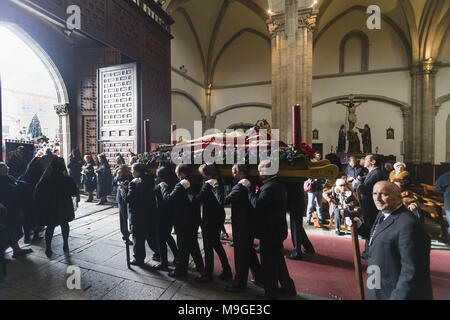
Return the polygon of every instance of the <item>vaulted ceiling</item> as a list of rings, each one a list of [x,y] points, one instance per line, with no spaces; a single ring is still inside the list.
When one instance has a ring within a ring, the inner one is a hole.
[[[381,9],[383,23],[388,23],[401,40],[409,56],[410,63],[415,64],[429,58],[438,56],[441,44],[450,26],[450,1],[436,0],[391,0],[387,1],[373,0],[318,0],[319,12],[317,26],[313,36],[316,42],[337,22],[354,12],[361,12],[365,14],[368,6],[377,4]],[[268,11],[269,7],[268,0],[166,0],[163,7],[171,14],[179,13],[185,19],[194,36],[197,48],[202,61],[205,83],[212,83],[215,66],[223,53],[231,43],[244,34],[248,33],[269,41],[266,22],[269,17]]]

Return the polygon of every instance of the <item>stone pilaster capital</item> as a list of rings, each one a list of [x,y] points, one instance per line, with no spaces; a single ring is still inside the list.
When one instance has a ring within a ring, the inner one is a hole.
[[[412,108],[409,106],[402,106],[401,109],[403,118],[411,117],[412,113]]]
[[[312,8],[308,8],[304,9],[298,10],[298,28],[301,29],[307,28],[309,31],[314,32],[314,31],[316,27],[317,17],[318,11]]]
[[[272,39],[276,37],[279,34],[284,32],[285,30],[285,26],[286,22],[285,19],[285,15],[282,13],[278,14],[275,14],[271,16],[269,20],[267,20],[267,23],[269,34]]]
[[[54,108],[58,116],[65,116],[69,115],[69,104],[61,104],[59,105],[55,105]]]

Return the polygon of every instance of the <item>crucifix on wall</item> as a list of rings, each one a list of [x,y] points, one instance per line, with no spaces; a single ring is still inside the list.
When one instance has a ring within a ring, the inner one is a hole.
[[[347,99],[337,101],[337,104],[341,104],[347,108],[348,129],[347,132],[347,139],[349,143],[348,153],[357,154],[361,154],[360,140],[357,133],[353,130],[355,127],[357,120],[356,109],[362,104],[369,101],[365,99],[356,99],[354,95],[351,93]]]

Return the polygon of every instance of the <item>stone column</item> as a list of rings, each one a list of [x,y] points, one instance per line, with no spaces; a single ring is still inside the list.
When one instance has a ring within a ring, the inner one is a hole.
[[[70,128],[69,109],[69,104],[62,104],[60,105],[55,105],[54,107],[56,112],[59,117],[59,136],[61,148],[61,155],[65,160],[67,165],[70,156],[71,150]]]
[[[435,112],[434,108],[435,104],[435,92],[436,88],[435,83],[435,75],[437,72],[436,64],[432,61],[425,61],[423,64],[422,88],[423,92],[423,101],[422,120],[423,124],[422,131],[422,163],[434,163],[435,149]]]
[[[303,1],[299,4],[299,0],[285,0],[283,12],[273,12],[268,22],[268,27],[271,38],[272,56],[272,129],[280,129],[280,139],[288,143],[292,143],[292,114],[291,109],[293,105],[299,104],[302,109],[302,137],[307,143],[312,144],[312,67],[313,45],[313,32],[318,12],[311,5],[307,7],[313,1]]]
[[[408,132],[411,136],[408,147],[411,151],[411,158],[406,160],[417,164],[426,163],[434,163],[435,147],[435,117],[436,113],[435,106],[435,75],[437,72],[437,64],[432,61],[424,61],[421,65],[415,66],[411,70],[412,84],[412,97],[411,128]]]
[[[403,119],[403,136],[404,156],[404,162],[411,162],[412,160],[412,107],[403,107],[401,108]]]
[[[211,102],[212,90],[212,86],[211,84],[206,88],[205,92],[206,98],[205,96],[206,106],[206,115],[202,117],[203,126],[203,130],[205,131],[209,129],[214,128],[215,122],[215,117],[211,117]]]

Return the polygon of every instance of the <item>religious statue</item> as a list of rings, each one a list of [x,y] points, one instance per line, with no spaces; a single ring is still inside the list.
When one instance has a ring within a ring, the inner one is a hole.
[[[361,149],[360,140],[358,136],[358,133],[352,130],[349,130],[347,133],[347,137],[349,142],[348,153],[351,154],[361,154]]]
[[[363,149],[363,153],[367,155],[372,153],[371,135],[371,131],[370,128],[368,124],[365,124],[364,129],[358,128],[357,128],[361,134],[362,136]]]
[[[341,104],[348,108],[348,121],[349,125],[348,130],[352,131],[355,127],[357,120],[356,112],[357,108],[358,107],[363,103],[368,101],[369,100],[359,99],[355,99],[355,97],[353,94],[349,95],[348,99],[344,100],[337,101],[337,104]]]
[[[336,152],[339,153],[343,153],[345,152],[346,142],[346,134],[345,125],[342,125],[339,131],[339,137],[338,144]]]

